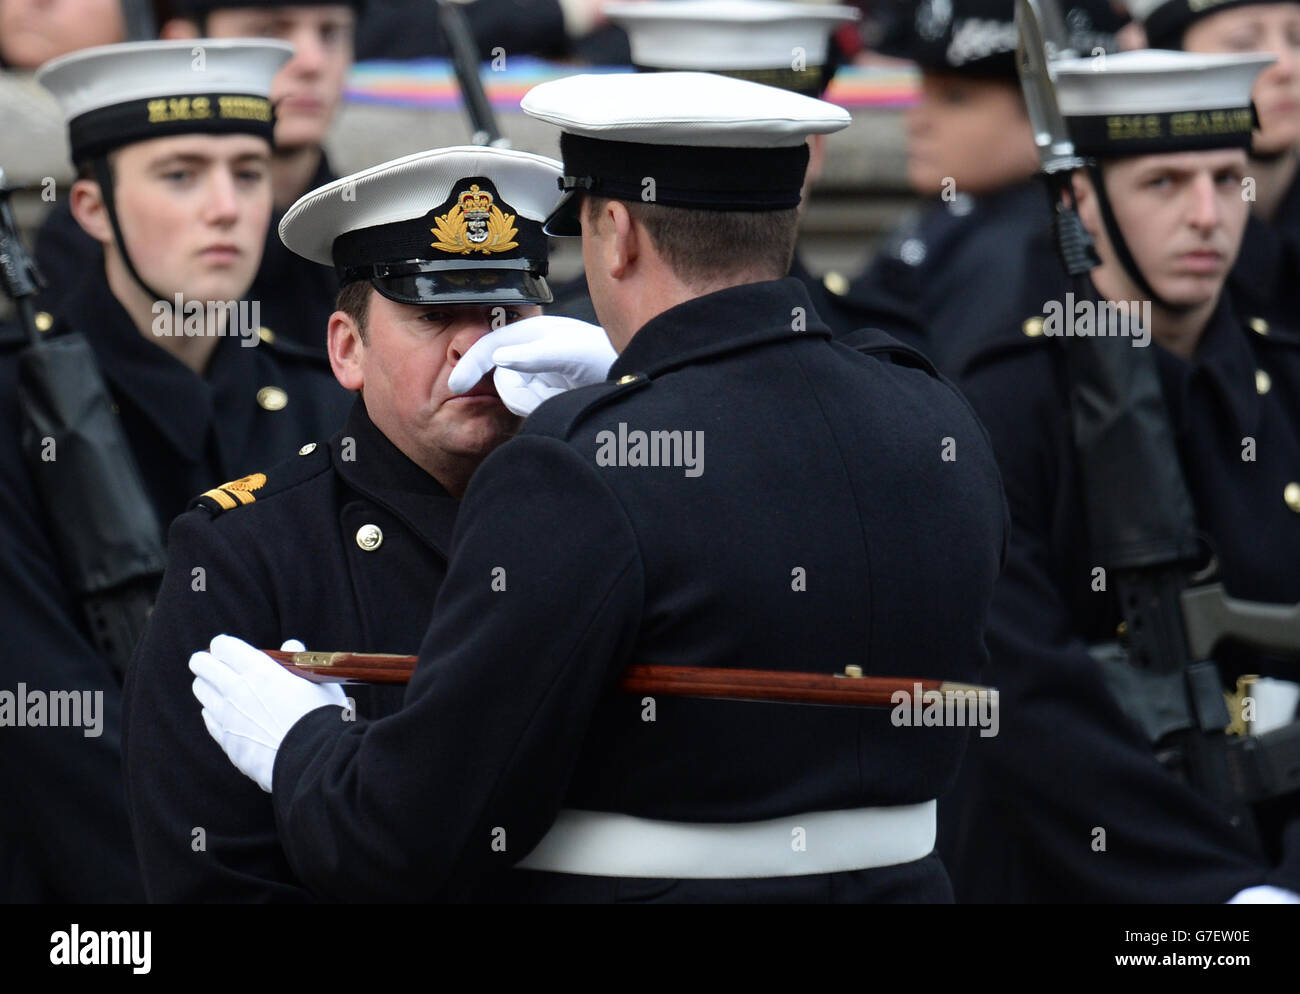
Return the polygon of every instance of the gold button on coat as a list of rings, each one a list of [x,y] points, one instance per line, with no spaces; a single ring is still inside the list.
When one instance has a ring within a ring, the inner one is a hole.
[[[1296,513],[1300,513],[1300,483],[1294,482],[1289,482],[1284,489],[1284,500],[1289,509]]]
[[[845,276],[838,272],[833,271],[827,273],[823,279],[824,287],[836,296],[842,296],[846,294],[849,288],[849,281]]]
[[[276,337],[274,331],[262,325],[258,330],[258,336],[260,341],[265,344],[272,344]]]
[[[1028,337],[1034,338],[1043,335],[1044,319],[1039,316],[1034,316],[1024,321],[1022,325],[1022,331]]]
[[[627,385],[636,382],[639,378],[637,374],[626,374],[617,381],[617,385]]]
[[[37,330],[43,333],[49,331],[55,321],[49,312],[43,311],[38,311],[34,317],[34,323]]]
[[[282,410],[288,403],[288,395],[282,388],[275,386],[265,386],[258,391],[256,397],[258,405],[264,409],[272,412]]]
[[[314,452],[317,447],[317,443],[313,442],[303,445],[298,451],[299,456],[305,456]]]
[[[383,543],[383,531],[375,524],[365,524],[356,532],[356,542],[363,551],[374,551]]]
[[[1257,317],[1251,319],[1248,323],[1250,328],[1258,334],[1265,335],[1269,334],[1269,324],[1265,319]]]
[[[1255,386],[1258,394],[1263,395],[1269,392],[1271,385],[1271,379],[1268,373],[1261,369],[1255,371]]]

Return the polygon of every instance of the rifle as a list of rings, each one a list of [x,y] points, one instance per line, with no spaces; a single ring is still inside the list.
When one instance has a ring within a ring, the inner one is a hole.
[[[914,694],[963,695],[963,700],[997,704],[997,691],[991,687],[925,678],[867,677],[858,666],[850,667],[842,674],[634,664],[627,667],[619,685],[625,693],[716,699],[868,707],[897,707],[896,693],[906,694],[909,702]],[[417,663],[417,656],[371,653],[262,650],[292,673],[316,683],[374,684],[408,684]]]
[[[1230,721],[1219,671],[1209,654],[1228,637],[1269,651],[1300,656],[1300,608],[1243,602],[1227,597],[1221,586],[1191,587],[1198,546],[1193,505],[1184,482],[1153,351],[1131,348],[1121,337],[1064,337],[1070,388],[1070,410],[1092,551],[1115,582],[1128,646],[1104,645],[1093,652],[1118,703],[1143,731],[1164,767],[1183,777],[1225,812],[1230,822],[1248,835],[1255,832],[1251,801],[1300,788],[1300,722],[1263,736],[1230,740],[1225,731]],[[1100,261],[1076,211],[1069,175],[1087,163],[1076,155],[1057,102],[1050,67],[1055,58],[1070,56],[1054,0],[1017,0],[1018,67],[1051,204],[1054,236],[1077,299],[1098,300],[1088,274]],[[1106,498],[1136,490],[1145,496],[1140,504]]]
[[[152,0],[121,0],[125,32],[127,41],[151,41],[158,38],[158,27],[155,17]]]
[[[471,144],[499,147],[509,147],[510,141],[502,135],[479,75],[479,54],[465,15],[454,0],[436,0],[439,21],[448,43],[458,84],[472,128]]]
[[[163,537],[89,342],[81,334],[63,334],[49,340],[42,337],[34,321],[34,297],[44,285],[36,266],[21,241],[9,202],[10,194],[0,168],[0,270],[4,292],[13,299],[30,343],[19,357],[17,394],[20,412],[20,436],[38,496],[48,512],[56,551],[81,605],[92,643],[122,675],[146,622],[164,566]]]

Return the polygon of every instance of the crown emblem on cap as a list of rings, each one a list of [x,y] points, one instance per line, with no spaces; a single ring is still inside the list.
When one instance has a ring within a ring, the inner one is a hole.
[[[491,193],[474,184],[457,194],[455,203],[447,213],[435,218],[435,227],[430,229],[436,240],[430,246],[445,252],[467,255],[475,251],[490,254],[504,252],[517,247],[515,221],[515,215],[504,213],[495,203]]]

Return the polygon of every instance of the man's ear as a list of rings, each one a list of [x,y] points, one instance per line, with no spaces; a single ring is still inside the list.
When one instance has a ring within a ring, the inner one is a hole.
[[[366,346],[361,339],[360,329],[354,319],[344,311],[334,311],[329,318],[327,341],[330,363],[337,380],[347,390],[360,391],[365,383],[360,360]]]
[[[1099,235],[1101,223],[1096,194],[1092,185],[1092,178],[1081,170],[1074,170],[1071,175],[1071,182],[1079,216],[1085,229],[1096,239]]]
[[[606,243],[606,264],[611,277],[621,279],[627,276],[648,244],[648,234],[644,228],[632,215],[625,203],[613,199],[605,201],[599,223],[606,226],[610,236]]]
[[[112,230],[100,185],[95,180],[79,179],[71,186],[69,206],[73,217],[88,234],[103,245],[111,245],[113,241]]]
[[[808,191],[820,178],[824,168],[826,156],[826,136],[822,134],[809,135],[807,140],[809,145],[809,162],[805,173],[804,190]]]
[[[187,18],[170,18],[162,26],[159,32],[159,39],[164,40],[186,40],[200,37],[200,32],[197,24]]]

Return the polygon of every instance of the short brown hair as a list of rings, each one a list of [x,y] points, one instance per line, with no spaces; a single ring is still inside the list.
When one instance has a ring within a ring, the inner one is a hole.
[[[798,213],[796,208],[765,212],[716,211],[623,201],[632,216],[646,228],[657,249],[679,280],[693,289],[702,289],[741,274],[763,273],[774,279],[786,276],[790,269],[797,237]],[[598,215],[610,198],[588,194],[582,209]]]
[[[357,324],[362,342],[366,342],[368,314],[371,284],[365,279],[348,283],[339,290],[336,300],[336,309],[345,313]]]

